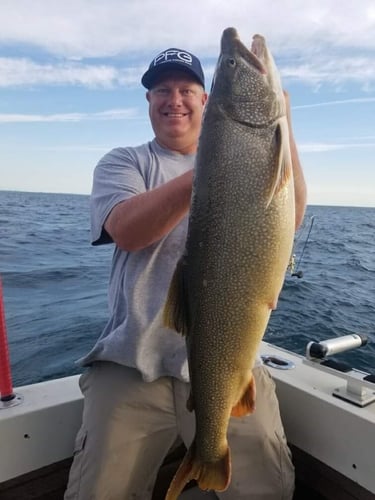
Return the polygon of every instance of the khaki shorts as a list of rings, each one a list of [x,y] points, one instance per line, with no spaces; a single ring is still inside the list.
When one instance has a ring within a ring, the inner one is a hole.
[[[179,437],[189,446],[194,436],[194,414],[185,409],[190,385],[176,379],[164,377],[150,383],[144,382],[137,371],[111,362],[97,362],[80,377],[80,385],[84,398],[83,423],[75,442],[75,454],[64,500],[150,500],[157,473],[166,455]],[[216,497],[223,500],[291,500],[294,489],[294,471],[280,418],[274,383],[268,371],[263,365],[254,369],[257,390],[256,411],[251,415],[240,418],[231,418],[228,430],[228,439],[231,450],[232,464],[232,482],[225,492],[208,495],[202,491],[202,500]]]

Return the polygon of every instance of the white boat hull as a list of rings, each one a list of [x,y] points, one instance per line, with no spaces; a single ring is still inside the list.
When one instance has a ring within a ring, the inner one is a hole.
[[[304,363],[305,358],[263,342],[260,354],[281,357],[293,363],[295,367],[289,370],[269,368],[276,383],[281,412],[288,441],[294,447],[343,476],[365,491],[365,496],[360,498],[375,498],[375,478],[373,461],[375,446],[375,402],[361,409],[332,395],[335,389],[344,383],[340,374],[328,374]],[[78,376],[74,376],[16,388],[15,393],[23,400],[21,404],[0,410],[0,432],[1,438],[0,461],[0,487],[15,478],[71,457],[75,438],[81,419],[83,401],[78,385]],[[198,500],[201,496],[200,490],[194,488],[184,493],[184,500]],[[202,498],[210,499],[206,492]]]

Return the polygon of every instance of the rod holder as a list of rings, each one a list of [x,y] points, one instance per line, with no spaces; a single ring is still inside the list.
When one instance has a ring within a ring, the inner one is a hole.
[[[326,340],[319,342],[308,342],[306,349],[306,357],[303,361],[303,363],[316,368],[326,373],[330,373],[343,379],[345,383],[332,391],[332,395],[345,401],[360,407],[364,407],[375,402],[375,375],[366,373],[352,368],[344,363],[336,363],[332,360],[326,360],[327,357],[333,355],[366,345],[368,343],[368,339],[365,335],[352,334]]]
[[[10,402],[16,397],[13,391],[8,345],[6,327],[4,306],[3,295],[2,283],[0,278],[0,401],[4,403]]]
[[[308,342],[306,349],[306,355],[307,359],[313,360],[317,359],[321,360],[329,356],[350,350],[356,348],[360,347],[367,344],[368,340],[367,336],[363,335],[355,334],[351,334],[335,338],[322,341],[318,342]]]

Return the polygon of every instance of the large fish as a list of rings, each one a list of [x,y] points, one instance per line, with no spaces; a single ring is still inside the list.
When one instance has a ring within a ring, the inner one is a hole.
[[[191,386],[188,408],[195,411],[196,427],[195,438],[173,480],[165,500],[175,500],[189,480],[195,479],[202,490],[225,490],[230,482],[231,470],[230,452],[227,440],[227,429],[230,417],[249,414],[255,409],[255,387],[252,370],[271,312],[276,306],[291,253],[294,234],[294,191],[285,100],[277,70],[264,38],[258,34],[254,36],[251,51],[244,46],[234,28],[228,28],[222,34],[221,51],[204,117],[197,155],[188,233],[185,251],[177,266],[170,288],[164,314],[165,324],[186,336]]]

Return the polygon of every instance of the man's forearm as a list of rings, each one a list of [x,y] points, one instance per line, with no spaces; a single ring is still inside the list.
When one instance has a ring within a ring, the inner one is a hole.
[[[190,207],[193,171],[192,170],[150,191],[135,196],[115,206],[106,220],[104,227],[118,246],[122,249],[128,251],[140,250],[159,240],[171,231],[183,218],[187,213]]]

